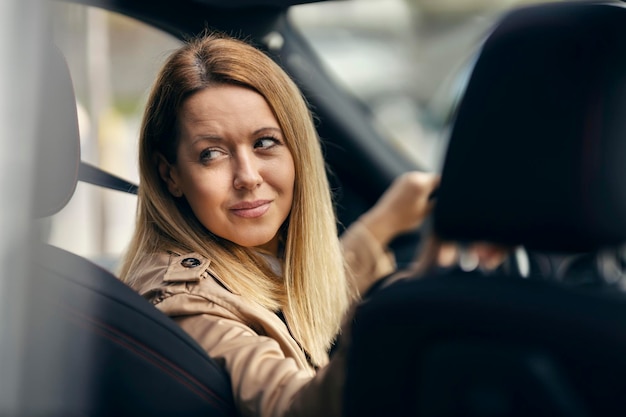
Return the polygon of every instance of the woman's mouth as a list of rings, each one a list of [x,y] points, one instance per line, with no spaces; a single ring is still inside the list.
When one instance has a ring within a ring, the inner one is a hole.
[[[271,200],[257,200],[255,201],[246,201],[238,203],[230,207],[230,211],[237,216],[245,218],[257,218],[262,216],[270,209]]]

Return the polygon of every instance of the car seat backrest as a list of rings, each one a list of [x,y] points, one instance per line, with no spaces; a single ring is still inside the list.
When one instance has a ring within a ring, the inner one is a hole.
[[[521,279],[504,276],[486,276],[477,272],[451,274],[401,281],[374,294],[357,309],[351,335],[352,347],[348,354],[343,415],[347,417],[403,416],[438,417],[521,417],[525,416],[554,417],[623,416],[626,408],[621,382],[626,378],[626,301],[620,293],[603,294],[547,281]]]
[[[36,241],[29,252],[30,268],[27,285],[29,303],[21,356],[25,371],[21,375],[22,397],[18,400],[24,415],[156,416],[163,415],[192,416],[235,416],[235,410],[228,374],[200,346],[173,321],[109,272],[86,259],[48,244]],[[62,208],[71,197],[77,182],[80,157],[76,106],[70,73],[60,51],[54,47],[46,51],[46,66],[40,130],[39,171],[37,177],[36,214],[42,216],[53,214]]]
[[[30,299],[33,306],[22,354],[25,359],[23,378],[23,415],[152,416],[236,416],[228,375],[200,346],[173,321],[108,272],[85,259],[47,244],[34,247],[33,290]]]
[[[592,4],[581,2],[566,2],[522,9],[506,15],[484,43],[457,111],[443,168],[441,185],[434,215],[434,228],[442,237],[457,240],[491,240],[541,250],[586,251],[626,241],[626,124],[623,112],[626,107],[626,45],[623,41],[623,29],[626,25],[626,9],[622,5]]]

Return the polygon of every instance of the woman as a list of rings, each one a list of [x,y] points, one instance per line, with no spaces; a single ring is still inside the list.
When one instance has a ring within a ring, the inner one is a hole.
[[[375,206],[345,232],[340,243],[322,153],[309,110],[297,87],[273,61],[249,44],[224,36],[212,34],[190,41],[170,56],[155,82],[145,111],[140,140],[140,188],[136,231],[121,270],[121,278],[181,325],[230,374],[235,400],[242,415],[269,416],[298,415],[338,415],[340,407],[341,364],[328,365],[328,353],[348,308],[374,280],[392,271],[394,262],[384,247],[396,235],[418,226],[428,211],[428,197],[438,179],[428,174],[410,173],[400,177]]]

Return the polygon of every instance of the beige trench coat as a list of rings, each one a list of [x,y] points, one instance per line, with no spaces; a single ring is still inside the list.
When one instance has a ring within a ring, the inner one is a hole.
[[[308,362],[306,356],[284,322],[273,312],[243,298],[228,288],[227,281],[216,275],[211,268],[211,260],[194,253],[179,255],[162,253],[146,257],[145,274],[137,280],[136,290],[162,311],[171,317],[201,345],[209,355],[220,363],[230,375],[235,402],[242,416],[276,417],[281,416],[340,416],[343,379],[343,349],[334,355],[330,364],[322,364],[317,373]],[[356,221],[341,237],[344,254],[358,288],[363,292],[378,278],[392,271],[395,265],[392,257],[369,233],[365,226]]]

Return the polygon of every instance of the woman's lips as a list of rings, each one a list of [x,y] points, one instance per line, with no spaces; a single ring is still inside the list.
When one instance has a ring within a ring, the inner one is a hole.
[[[247,218],[255,218],[263,216],[269,209],[270,207],[271,200],[259,200],[251,202],[244,202],[238,203],[230,207],[231,212],[237,216]]]

